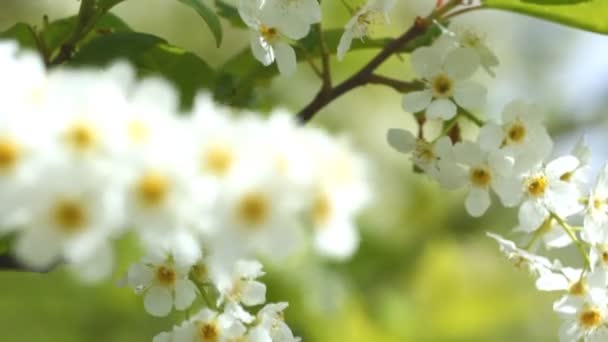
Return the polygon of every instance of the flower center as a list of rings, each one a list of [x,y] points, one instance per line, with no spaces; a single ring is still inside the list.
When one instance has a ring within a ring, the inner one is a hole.
[[[487,166],[480,166],[471,168],[469,177],[472,184],[479,187],[483,188],[487,188],[489,186],[492,179],[492,175],[491,172]]]
[[[209,272],[208,267],[203,263],[202,262],[195,264],[192,268],[191,272],[191,276],[195,279],[200,283],[206,283],[209,279]]]
[[[586,294],[588,289],[587,285],[583,280],[579,280],[571,285],[569,289],[569,294],[576,296],[582,296]]]
[[[96,146],[98,139],[95,129],[90,124],[83,122],[77,122],[70,127],[67,131],[64,137],[68,145],[69,145],[77,151],[82,152],[90,151]]]
[[[312,213],[313,221],[316,226],[327,222],[331,215],[332,210],[332,206],[330,200],[326,194],[319,194],[315,199],[313,203]]]
[[[85,208],[79,202],[71,200],[59,200],[53,209],[53,217],[56,225],[61,232],[70,234],[79,232],[83,230],[87,222],[87,213]]]
[[[523,143],[525,139],[527,134],[527,130],[525,125],[521,121],[517,120],[508,126],[506,130],[506,145],[513,144],[518,144]]]
[[[580,313],[579,318],[579,323],[583,328],[588,329],[594,328],[602,324],[602,315],[600,311],[595,307],[591,307],[584,310]]]
[[[176,274],[175,270],[171,267],[165,266],[166,265],[161,265],[156,268],[155,273],[155,278],[158,283],[162,286],[168,287],[172,287],[174,284],[176,280]]]
[[[156,172],[148,172],[140,179],[136,186],[136,190],[135,191],[138,198],[141,203],[148,207],[156,207],[163,204],[166,200],[169,190],[169,182],[167,177]]]
[[[605,203],[606,202],[601,200],[603,199],[596,197],[594,197],[593,202],[593,208],[597,210],[601,210],[603,206]]]
[[[603,250],[605,251],[602,251],[601,256],[602,260],[605,265],[608,265],[608,252],[607,250]]]
[[[537,176],[529,180],[527,186],[526,186],[528,194],[535,197],[539,197],[543,195],[545,193],[548,183],[546,177],[541,175],[542,176]]]
[[[279,36],[279,34],[277,29],[273,27],[269,27],[265,25],[261,25],[259,29],[259,32],[262,37],[268,42],[272,42],[276,40]]]
[[[427,164],[432,162],[436,160],[437,158],[435,154],[433,149],[433,145],[423,140],[418,140],[414,151],[415,157],[422,162]]]
[[[19,146],[13,141],[9,139],[5,138],[0,138],[0,172],[4,172],[9,171],[13,169],[17,163],[21,155],[21,150]]]
[[[201,342],[215,342],[219,340],[220,333],[219,328],[215,322],[199,322],[197,332],[198,330],[198,337]]]
[[[141,144],[146,143],[149,139],[150,133],[149,128],[143,121],[139,120],[133,120],[128,123],[127,129],[127,133],[129,138],[133,143],[137,144]]]
[[[435,98],[447,98],[452,96],[453,90],[453,83],[451,79],[445,74],[441,74],[433,79],[432,84],[432,90]]]
[[[270,204],[267,197],[263,194],[258,192],[251,192],[243,196],[238,204],[237,213],[241,221],[249,225],[257,226],[265,222],[269,216],[270,208]]]
[[[203,157],[203,165],[204,169],[217,176],[225,176],[231,168],[233,164],[234,158],[232,150],[225,146],[216,145],[209,148],[206,152]]]

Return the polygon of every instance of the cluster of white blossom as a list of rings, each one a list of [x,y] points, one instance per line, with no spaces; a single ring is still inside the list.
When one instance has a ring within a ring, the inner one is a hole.
[[[207,94],[199,94],[190,113],[180,113],[178,95],[171,85],[160,79],[137,80],[131,67],[124,63],[117,63],[103,70],[58,68],[47,71],[38,55],[19,51],[13,42],[0,42],[0,93],[4,95],[0,108],[0,238],[12,237],[16,259],[31,269],[44,269],[63,261],[86,281],[104,280],[113,270],[112,242],[133,231],[148,256],[129,270],[125,283],[144,295],[144,306],[149,313],[159,316],[167,315],[172,309],[184,310],[206,292],[218,296],[218,300],[176,329],[172,335],[175,341],[185,341],[193,334],[205,341],[221,341],[248,335],[252,341],[291,341],[295,339],[280,317],[287,304],[268,304],[253,317],[242,307],[265,303],[265,286],[254,280],[263,274],[258,261],[244,261],[257,257],[279,260],[304,250],[307,240],[317,253],[330,258],[344,259],[352,255],[359,244],[353,219],[369,199],[368,168],[365,159],[354,152],[347,140],[333,138],[321,130],[298,126],[291,114],[278,110],[265,119],[254,113],[231,113],[227,108],[216,105]]]
[[[321,22],[321,6],[317,0],[240,0],[238,8],[241,18],[251,30],[250,46],[255,58],[266,66],[276,62],[280,72],[286,75],[292,74],[296,70],[297,62],[296,54],[289,42],[299,40],[307,36],[311,30],[311,25]],[[338,59],[342,59],[351,46],[352,40],[356,38],[361,39],[368,35],[370,27],[380,15],[387,23],[389,19],[388,14],[395,4],[397,0],[368,0],[359,10],[355,11],[349,8],[353,12],[352,17],[345,26],[345,30],[340,40],[337,50]]]
[[[542,113],[537,107],[520,100],[513,101],[506,105],[501,117],[495,121],[484,122],[472,116],[470,110],[480,109],[484,102],[486,89],[469,79],[481,66],[493,76],[492,68],[498,64],[497,59],[481,38],[470,31],[456,34],[447,32],[433,46],[420,48],[413,52],[411,59],[413,69],[422,79],[426,89],[404,95],[403,106],[406,111],[423,115],[428,120],[441,120],[444,130],[436,139],[427,139],[402,129],[389,129],[387,136],[388,143],[397,151],[410,154],[414,164],[443,187],[449,189],[467,188],[465,207],[469,214],[475,217],[483,215],[490,206],[493,192],[505,207],[519,207],[517,233],[522,234],[525,248],[520,248],[513,242],[495,234],[487,234],[498,242],[501,250],[516,266],[528,268],[536,278],[536,286],[541,291],[559,291],[563,296],[554,305],[553,309],[565,319],[560,332],[560,341],[568,342],[585,341],[606,341],[608,337],[608,165],[604,168],[595,185],[589,190],[588,174],[590,151],[581,139],[568,155],[552,159],[553,142],[542,123]],[[561,260],[552,261],[537,254],[543,244],[545,249],[576,246],[585,264],[578,268],[566,267]],[[480,125],[476,141],[466,141],[448,134],[461,117],[468,118]],[[577,227],[573,222],[583,222]]]

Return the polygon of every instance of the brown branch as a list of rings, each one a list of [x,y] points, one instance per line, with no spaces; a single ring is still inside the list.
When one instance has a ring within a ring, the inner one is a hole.
[[[312,119],[317,112],[336,99],[345,93],[360,86],[370,83],[370,78],[374,80],[373,72],[391,56],[400,50],[404,45],[425,32],[429,24],[428,20],[421,18],[417,18],[415,22],[403,35],[392,41],[387,45],[369,62],[355,74],[335,87],[324,87],[323,85],[313,100],[304,108],[300,112],[297,117],[300,122],[305,123]]]
[[[371,74],[368,79],[368,84],[373,84],[384,85],[389,87],[400,93],[405,93],[418,90],[422,90],[424,86],[423,82],[416,81],[408,82],[399,80],[376,74]]]

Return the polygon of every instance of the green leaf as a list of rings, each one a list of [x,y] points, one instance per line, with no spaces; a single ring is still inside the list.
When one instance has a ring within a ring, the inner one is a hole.
[[[16,41],[22,48],[38,50],[37,42],[34,28],[27,24],[23,23],[17,23],[5,31],[0,33],[0,40],[4,40],[4,39]]]
[[[48,51],[52,53],[56,51],[73,33],[78,22],[78,17],[75,16],[57,20],[50,23],[39,33]],[[100,18],[93,29],[85,38],[81,40],[79,45],[85,44],[85,43],[98,36],[121,31],[131,31],[130,27],[121,19],[113,14],[107,13]]]
[[[169,44],[161,38],[148,34],[133,32],[118,32],[113,34],[98,36],[83,46],[74,56],[69,64],[76,66],[88,65],[105,66],[118,59],[125,59],[131,62],[136,68],[140,76],[153,75],[161,76],[170,81],[176,86],[180,94],[182,107],[189,108],[192,104],[196,93],[202,89],[211,87],[215,82],[216,76],[214,70],[205,62],[194,54]]]
[[[192,8],[202,17],[211,31],[216,41],[217,46],[220,47],[223,37],[223,33],[220,21],[218,17],[215,12],[200,0],[177,0]]]
[[[222,0],[215,0],[215,5],[217,9],[217,14],[228,21],[232,26],[240,28],[246,28],[247,26],[242,20],[239,13],[237,8],[229,4]]]
[[[593,32],[608,34],[608,1],[604,0],[483,0],[483,4],[487,7],[511,11],[528,15]]]

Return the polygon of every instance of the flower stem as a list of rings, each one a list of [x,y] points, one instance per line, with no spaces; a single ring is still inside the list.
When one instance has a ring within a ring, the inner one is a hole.
[[[576,236],[575,229],[569,225],[566,221],[553,212],[550,212],[551,217],[557,221],[558,223],[564,230],[568,235],[577,247],[585,262],[585,269],[589,270],[591,267],[591,263],[587,252],[585,246],[584,242],[583,242]]]

